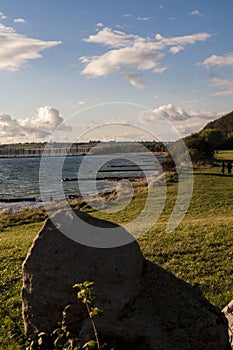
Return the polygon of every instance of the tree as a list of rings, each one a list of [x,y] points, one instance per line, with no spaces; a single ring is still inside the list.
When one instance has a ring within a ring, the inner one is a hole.
[[[201,131],[200,136],[202,138],[210,144],[214,150],[222,149],[222,148],[224,141],[224,137],[221,131],[216,129],[205,129]]]
[[[192,134],[192,135],[185,138],[184,140],[190,154],[190,156],[193,162],[206,161],[211,161],[213,157],[214,153],[214,149],[212,145],[203,137],[202,137],[198,134]]]

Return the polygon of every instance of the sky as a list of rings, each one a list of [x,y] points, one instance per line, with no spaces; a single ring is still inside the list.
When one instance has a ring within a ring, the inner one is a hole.
[[[233,28],[232,24],[233,0],[216,1],[210,0],[123,0],[68,0],[51,1],[23,0],[0,0],[0,143],[62,140],[60,141],[97,138],[105,140],[120,138],[131,140],[132,138],[173,139],[198,131],[210,121],[232,111],[233,93]],[[123,126],[116,128],[116,124]]]

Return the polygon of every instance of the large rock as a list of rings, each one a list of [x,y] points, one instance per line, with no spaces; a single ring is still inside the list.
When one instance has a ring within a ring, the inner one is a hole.
[[[229,341],[231,345],[232,350],[233,348],[233,299],[222,311],[225,315],[228,321],[228,325]]]
[[[104,235],[114,229],[122,241],[129,241],[129,235],[131,243],[115,248],[95,248],[82,245],[68,238],[57,229],[52,222],[48,219],[32,246],[23,265],[23,286],[22,291],[24,324],[27,336],[31,336],[41,330],[51,331],[61,319],[64,307],[70,304],[77,304],[76,295],[72,285],[86,280],[95,282],[95,288],[101,305],[107,300],[112,309],[121,309],[130,299],[136,289],[142,275],[143,263],[143,257],[137,244],[127,232],[119,226],[103,220],[96,219],[82,212],[73,213],[61,211],[52,218],[54,222],[61,222],[62,226],[68,222],[72,231],[76,230],[81,237],[88,232],[89,236],[97,230]],[[77,228],[77,216],[80,220]],[[78,241],[78,236],[72,236]]]
[[[97,318],[96,323],[101,339],[109,344],[113,342],[117,343],[116,350],[132,349],[181,350],[229,350],[229,345],[226,319],[219,309],[213,306],[201,295],[199,291],[158,266],[144,259],[137,244],[123,228],[102,220],[95,219],[84,213],[76,212],[72,214],[63,211],[54,215],[53,222],[61,220],[63,227],[64,221],[70,225],[74,241],[63,234],[48,220],[35,240],[23,265],[23,287],[22,291],[23,307],[23,315],[26,334],[31,337],[41,331],[51,332],[61,320],[63,315],[64,325],[72,332],[78,333],[80,339],[84,342],[93,338],[92,328],[84,307],[76,297],[76,292],[72,289],[73,284],[87,280],[95,282],[96,300],[96,305],[104,311],[103,317]],[[122,241],[128,242],[128,244],[113,248],[97,248],[85,246],[77,243],[79,235],[84,238],[85,232],[85,225],[72,225],[76,216],[93,227],[88,229],[90,238],[93,232],[98,229],[101,236],[101,229],[106,232],[114,228]]]

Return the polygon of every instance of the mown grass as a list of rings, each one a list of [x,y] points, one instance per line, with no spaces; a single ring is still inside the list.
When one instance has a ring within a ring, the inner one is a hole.
[[[20,291],[22,283],[21,272],[21,267],[33,239],[41,226],[41,222],[37,223],[20,224],[20,225],[2,228],[3,232],[0,233],[0,279],[1,283],[0,288],[0,349],[14,350],[19,349],[22,342],[22,334],[23,328],[21,318],[21,308]],[[22,347],[23,350],[26,347]]]
[[[218,160],[233,160],[233,150],[220,150],[222,151],[217,151],[219,152],[215,154],[215,158]]]
[[[232,248],[233,244],[233,218],[232,214],[233,200],[233,176],[221,176],[219,167],[195,169],[194,188],[190,206],[181,224],[171,233],[166,233],[166,226],[175,202],[177,191],[177,183],[167,185],[167,198],[164,210],[160,218],[151,229],[138,240],[145,257],[165,268],[191,284],[199,287],[209,301],[221,308],[227,304],[233,297],[233,287],[232,278],[233,268],[232,264],[233,254]],[[16,350],[25,347],[20,347],[21,338],[19,328],[22,329],[20,292],[21,286],[21,265],[34,238],[41,227],[46,214],[41,208],[34,211],[26,211],[16,214],[1,214],[0,219],[0,264],[1,269],[0,310],[0,349]],[[137,188],[137,193],[133,201],[128,205],[126,210],[110,214],[97,212],[84,206],[82,210],[88,210],[92,215],[108,219],[120,224],[127,223],[140,212],[144,205],[147,197],[147,192]],[[218,157],[227,157],[223,159],[231,159],[229,152],[225,154],[218,153]]]
[[[158,264],[193,285],[198,286],[208,300],[215,305],[222,308],[233,298],[233,283],[232,279],[233,267],[232,261],[233,259],[233,218],[232,214],[233,202],[233,176],[221,176],[219,167],[214,167],[210,168],[194,169],[194,185],[192,197],[189,208],[181,224],[177,227],[175,231],[170,233],[166,232],[167,221],[172,211],[177,193],[177,184],[171,184],[167,187],[168,191],[167,200],[163,212],[158,221],[144,236],[140,237],[138,241],[146,258]],[[109,219],[118,223],[127,222],[129,215],[126,214],[123,219],[117,214],[100,216]],[[137,203],[132,203],[128,209],[129,213],[136,206],[136,210],[144,203],[146,194],[144,193],[137,197]],[[100,214],[93,213],[93,215],[99,216]]]

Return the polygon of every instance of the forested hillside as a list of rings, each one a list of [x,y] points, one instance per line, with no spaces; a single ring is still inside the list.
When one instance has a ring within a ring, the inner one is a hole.
[[[209,122],[204,128],[203,130],[209,129],[213,129],[217,130],[221,132],[223,136],[228,137],[232,134],[233,134],[233,111],[225,115],[214,121]]]

